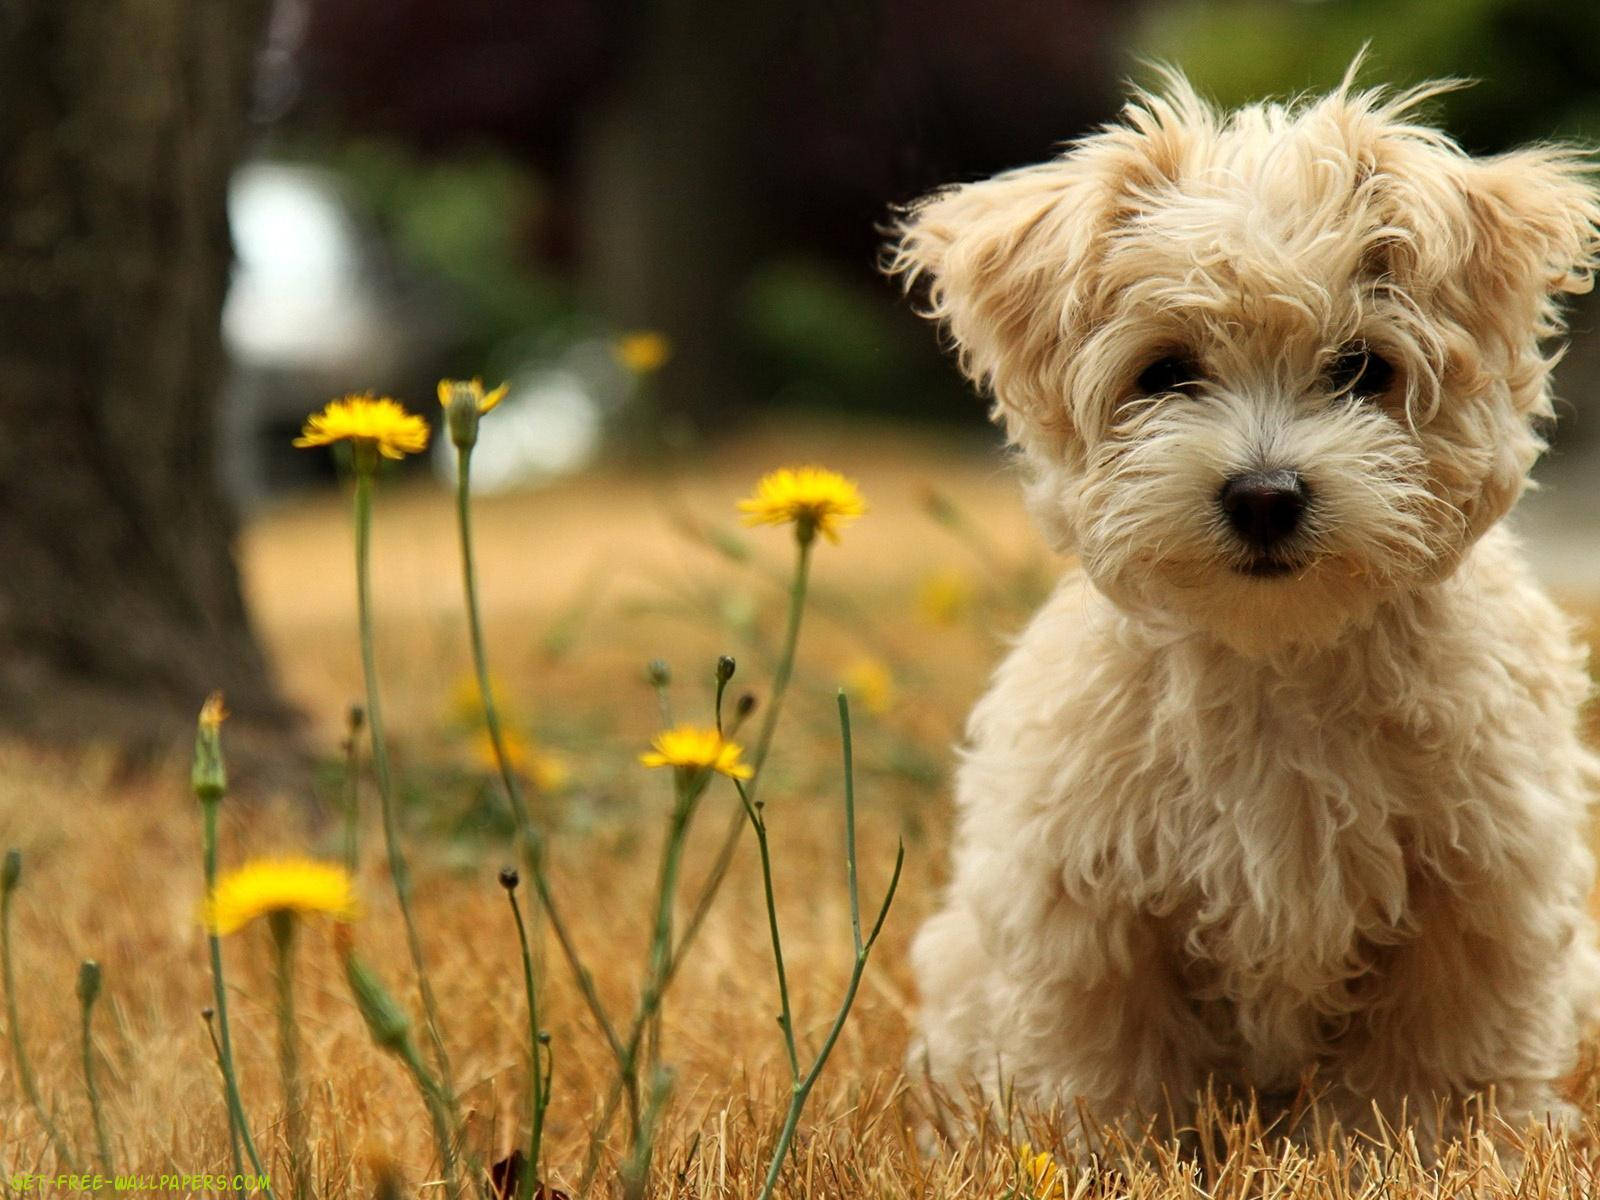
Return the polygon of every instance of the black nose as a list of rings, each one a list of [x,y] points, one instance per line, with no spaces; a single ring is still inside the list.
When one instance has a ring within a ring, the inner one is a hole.
[[[1290,536],[1297,528],[1307,505],[1308,491],[1299,473],[1291,470],[1274,470],[1239,474],[1227,479],[1218,496],[1218,502],[1229,523],[1246,543],[1261,550],[1267,550]]]

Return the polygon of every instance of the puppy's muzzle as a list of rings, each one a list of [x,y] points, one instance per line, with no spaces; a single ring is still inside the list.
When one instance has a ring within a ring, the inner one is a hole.
[[[1308,489],[1299,473],[1292,469],[1240,473],[1227,479],[1218,494],[1217,501],[1229,525],[1249,548],[1263,555],[1273,551],[1294,534],[1301,524],[1309,499]]]

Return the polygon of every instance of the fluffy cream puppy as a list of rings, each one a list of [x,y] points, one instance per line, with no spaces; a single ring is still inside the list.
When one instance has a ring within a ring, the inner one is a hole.
[[[1312,1072],[1347,1127],[1420,1116],[1491,1090],[1505,1117],[1571,1119],[1557,1088],[1600,997],[1586,809],[1600,773],[1577,727],[1590,684],[1567,622],[1536,585],[1501,520],[1522,491],[1552,409],[1543,339],[1560,332],[1557,296],[1586,289],[1600,249],[1600,206],[1580,155],[1542,147],[1476,160],[1413,113],[1438,87],[1395,95],[1344,86],[1326,98],[1217,113],[1173,75],[1160,94],[1138,94],[1119,121],[1048,162],[935,193],[904,215],[890,262],[941,325],[1020,453],[1030,506],[1057,550],[1079,560],[1014,646],[971,716],[957,783],[959,821],[948,893],[913,945],[922,1006],[911,1065],[957,1095],[974,1079],[991,1098],[1086,1104],[1103,1119],[1184,1111],[1209,1081],[1266,1095],[1294,1090]]]

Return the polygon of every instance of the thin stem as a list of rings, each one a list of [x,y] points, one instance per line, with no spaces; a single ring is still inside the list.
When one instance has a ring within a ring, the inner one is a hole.
[[[224,1079],[225,1099],[236,1174],[240,1174],[239,1147],[241,1141],[255,1174],[264,1180],[267,1175],[245,1118],[233,1057],[220,936],[208,932],[208,944],[213,986],[213,1002],[217,1023],[217,1049],[220,1068]],[[209,897],[215,889],[217,866],[217,810],[220,800],[203,800],[201,804],[203,817],[203,856],[206,892]],[[273,1196],[270,1187],[263,1187],[270,1200]]]
[[[450,1121],[441,1087],[428,1071],[411,1037],[405,1036],[397,1048],[397,1053],[415,1081],[427,1107],[441,1159],[442,1172],[451,1183],[452,1196],[457,1192],[455,1159],[451,1138]]]
[[[0,970],[3,974],[6,997],[8,1032],[14,1061],[23,1090],[56,1151],[59,1170],[71,1170],[76,1159],[44,1106],[23,1044],[12,957],[10,936],[12,887],[0,888]]]
[[[857,861],[855,801],[853,770],[853,745],[848,696],[841,688],[837,696],[843,760],[846,856],[852,931],[854,949],[859,955],[863,947],[861,927]]]
[[[106,1176],[114,1176],[110,1146],[95,1075],[92,1030],[92,1019],[95,997],[91,995],[81,998],[81,1053],[86,1092],[90,1106],[100,1164]]]
[[[619,1070],[599,1120],[593,1127],[578,1193],[586,1196],[597,1172],[602,1141],[621,1100],[627,1098],[630,1108],[630,1130],[635,1158],[645,1126],[638,1099],[638,1052],[648,1036],[652,1048],[656,1046],[660,1031],[656,1021],[668,984],[681,957],[673,953],[671,938],[671,912],[685,834],[696,803],[710,782],[711,772],[705,770],[694,776],[676,776],[676,797],[658,877],[657,909],[653,927],[647,976],[625,1047],[619,1057]],[[647,1048],[646,1060],[653,1065],[656,1055]]]
[[[779,1018],[793,1081],[799,1081],[800,1070],[794,1034],[791,1004],[773,885],[769,846],[763,808],[755,802],[754,792],[774,734],[783,696],[791,676],[803,611],[814,530],[808,536],[804,527],[797,527],[797,558],[785,642],[775,678],[772,702],[766,713],[753,758],[756,774],[747,785],[735,781],[744,811],[756,835],[781,1009]]]
[[[774,677],[773,687],[751,761],[753,776],[741,789],[741,802],[752,807],[774,735],[785,695],[791,682],[808,587],[810,559],[814,536],[801,536],[797,527],[797,553],[795,573],[791,583],[785,635]],[[579,1188],[580,1195],[587,1195],[598,1167],[600,1148],[623,1094],[634,1104],[636,1092],[628,1086],[643,1027],[653,1014],[642,1003],[625,1047],[612,1043],[622,1068],[597,1122],[592,1130],[585,1168]],[[669,956],[661,986],[663,992],[699,932],[728,871],[746,815],[736,811],[676,949]],[[638,1117],[635,1107],[634,1124],[637,1129]]]
[[[400,843],[375,660],[370,579],[370,538],[375,450],[357,443],[355,510],[359,633],[374,767],[379,789],[381,815],[391,877],[403,921],[408,948],[416,973],[426,1027],[439,1071],[442,1088],[455,1125],[459,1126],[454,1083],[438,1016],[438,1011],[410,902],[411,888],[409,869]]]
[[[709,771],[693,773],[679,767],[677,775],[677,798],[670,823],[658,879],[657,905],[647,972],[648,983],[641,1001],[641,1010],[649,1010],[646,1019],[646,1065],[653,1069],[659,1061],[660,1019],[661,1003],[671,960],[674,904],[684,845],[696,802],[709,781]]]
[[[729,870],[742,831],[747,820],[742,806],[733,811],[729,826],[683,930],[669,966],[669,982],[694,941]]]
[[[751,761],[754,774],[746,787],[752,804],[776,729],[784,697],[792,675],[804,609],[814,537],[797,536],[797,555],[796,568],[790,591],[790,602],[785,638],[775,673],[772,693]]]
[[[306,1140],[306,1118],[299,1066],[298,1040],[293,989],[293,962],[297,917],[287,909],[269,913],[268,922],[274,944],[277,992],[279,1058],[293,1193],[297,1200],[308,1200],[313,1195],[310,1160]]]
[[[795,1040],[790,997],[773,885],[769,845],[763,811],[750,802],[744,786],[736,782],[745,813],[754,830],[757,840],[766,908],[780,1001],[779,1021],[783,1034],[793,1082],[798,1082],[801,1075]]]
[[[892,877],[874,927],[857,953],[845,995],[833,1023],[806,1076],[795,1084],[786,1118],[758,1200],[770,1200],[803,1110],[811,1092],[836,1044],[851,1010],[872,948],[880,933],[897,889],[904,862],[904,844],[899,847]]]
[[[773,692],[758,737],[752,761],[753,776],[739,791],[743,808],[754,806],[756,792],[775,731],[783,699],[791,679],[808,587],[810,556],[813,539],[797,538],[797,562],[791,585],[785,638],[774,678]],[[736,810],[694,906],[669,969],[669,978],[697,935],[730,866],[747,814]],[[718,726],[721,731],[720,686],[718,696]]]
[[[625,1050],[599,997],[591,974],[583,963],[545,874],[543,838],[531,818],[504,744],[502,727],[491,684],[480,611],[471,522],[470,483],[471,447],[458,447],[456,504],[463,579],[472,657],[490,742],[521,846],[523,861],[537,893],[539,901],[591,1013],[619,1063]]]
[[[847,989],[829,1031],[805,1077],[801,1078],[796,1068],[791,1099],[759,1200],[769,1200],[789,1151],[803,1109],[834,1048],[852,1008],[870,953],[882,930],[900,881],[904,860],[904,845],[899,845],[893,872],[873,927],[865,939],[861,935],[858,883],[852,741],[847,698],[841,691],[838,699],[844,766],[845,822],[845,843],[851,911],[854,961]],[[774,952],[779,962],[780,989],[783,987],[781,958],[778,946],[775,913],[771,906],[769,886],[769,910],[773,923]],[[758,837],[763,832],[758,824]]]
[[[345,749],[343,856],[346,869],[354,878],[359,868],[360,743],[359,733],[365,716],[359,707],[352,706],[348,715]]]
[[[644,1110],[642,1130],[622,1171],[623,1200],[643,1200],[647,1187],[654,1145],[654,1136],[660,1115],[664,1109],[671,1090],[671,1073],[658,1067],[652,1074],[650,1095]]]
[[[335,934],[348,985],[375,1044],[402,1060],[417,1085],[432,1121],[443,1174],[452,1200],[461,1194],[452,1143],[452,1130],[441,1089],[423,1064],[410,1031],[410,1021],[389,995],[380,978],[363,964],[355,954],[348,929],[341,927]]]
[[[530,1200],[536,1180],[540,1177],[540,1161],[543,1126],[548,1090],[543,1081],[537,999],[532,958],[525,924],[514,888],[507,888],[508,899],[514,916],[522,958],[528,1015],[531,1060],[529,1169],[519,1184],[518,1193],[520,1200]]]

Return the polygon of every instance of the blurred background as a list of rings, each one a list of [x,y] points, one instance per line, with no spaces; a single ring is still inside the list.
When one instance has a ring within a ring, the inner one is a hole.
[[[0,536],[13,570],[0,586],[0,720],[61,731],[55,698],[130,693],[189,705],[200,681],[217,677],[267,721],[285,713],[251,633],[246,610],[294,610],[314,588],[299,550],[284,550],[284,577],[260,575],[260,539],[332,493],[334,458],[289,447],[306,413],[334,394],[374,388],[436,417],[432,385],[443,374],[511,384],[477,460],[483,490],[528,498],[604,472],[726,472],[732,488],[771,465],[741,450],[756,437],[781,461],[833,446],[860,473],[900,453],[925,463],[905,494],[947,475],[970,480],[997,509],[998,539],[1024,545],[981,406],[875,263],[892,209],[935,186],[1038,160],[1117,112],[1127,81],[1150,81],[1152,61],[1174,63],[1221,105],[1331,86],[1365,45],[1364,81],[1399,85],[1445,75],[1480,81],[1439,101],[1437,116],[1474,153],[1548,137],[1600,143],[1600,6],[1589,0],[1020,0],[824,0],[806,5],[675,0],[260,0],[97,4],[94,14],[34,0],[7,8],[0,138],[6,250],[0,268],[0,376],[9,446],[0,453]],[[1560,588],[1600,584],[1596,305],[1581,302],[1559,378],[1564,420],[1522,521],[1542,571]],[[232,576],[233,513],[244,515],[244,589]],[[406,467],[448,477],[448,453]],[[607,573],[575,550],[570,571]]]

